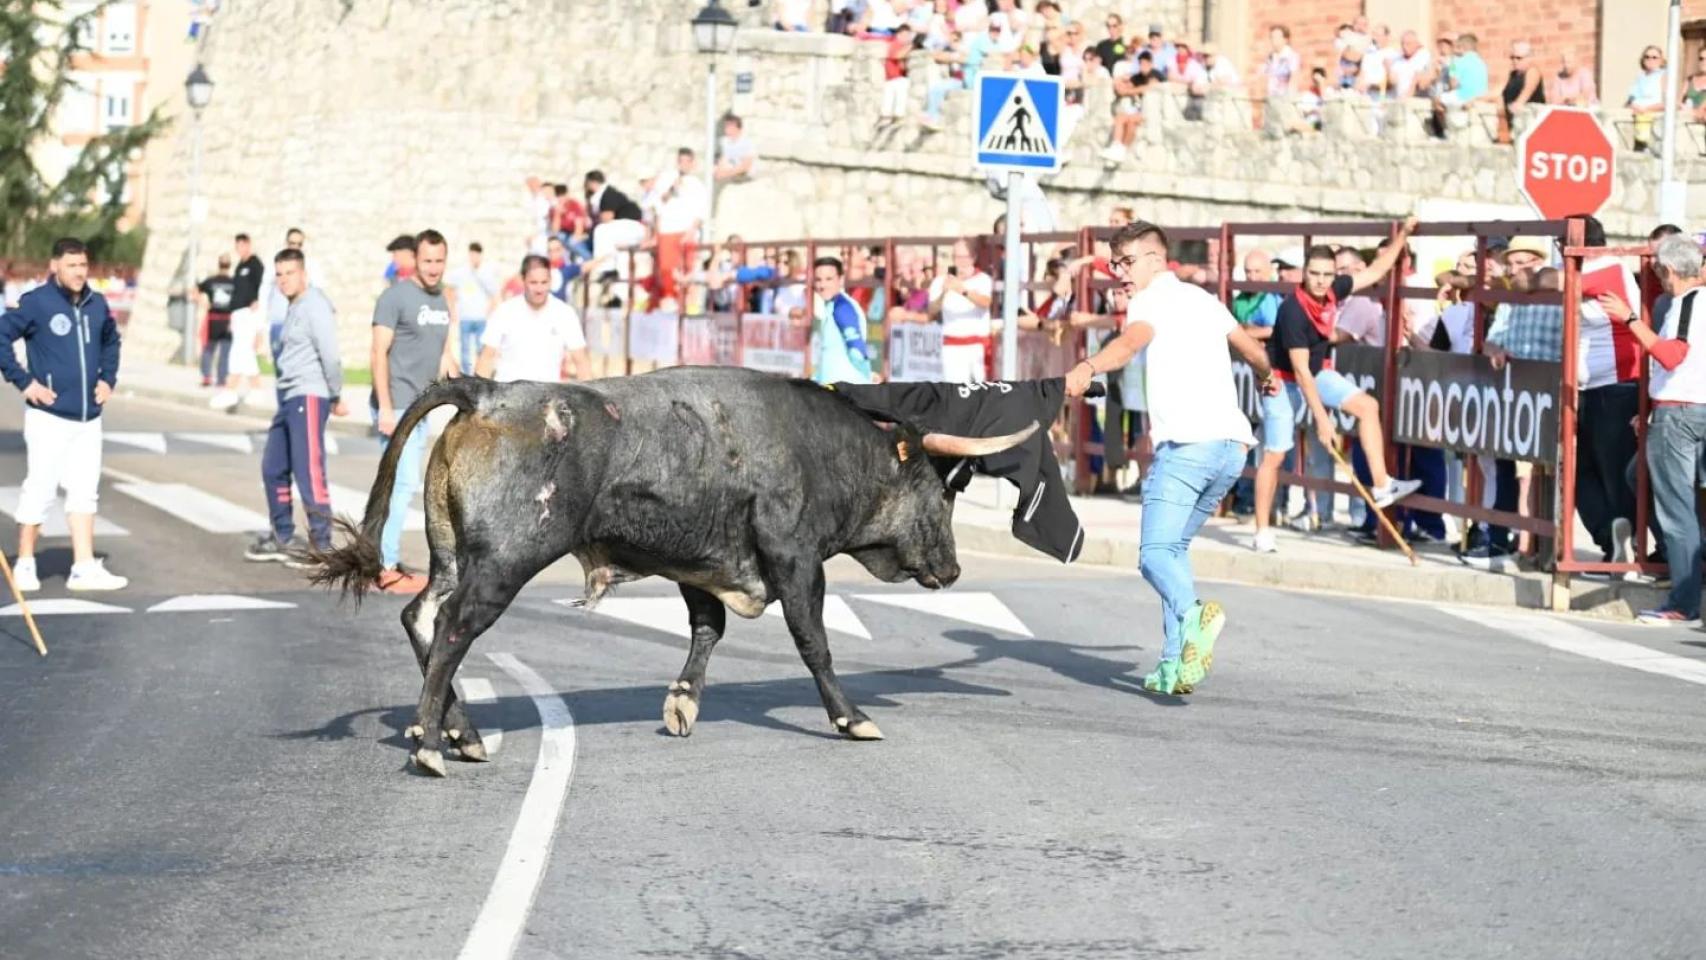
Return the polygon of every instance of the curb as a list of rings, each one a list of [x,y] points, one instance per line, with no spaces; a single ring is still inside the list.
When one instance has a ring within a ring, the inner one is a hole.
[[[169,404],[202,413],[228,415],[235,417],[248,417],[260,421],[262,428],[275,416],[276,406],[246,403],[230,411],[221,411],[210,409],[204,396],[159,387],[125,385],[118,393],[122,396],[131,396]],[[360,437],[370,437],[375,434],[372,425],[364,420],[328,418],[327,430],[341,436]]]
[[[1313,560],[1307,563],[1285,562],[1279,555],[1261,554],[1216,546],[1194,550],[1190,559],[1195,574],[1201,579],[1264,587],[1447,604],[1463,604],[1549,611],[1553,578],[1540,572],[1484,573],[1426,563],[1420,568],[1383,569],[1359,563]],[[1660,605],[1665,591],[1650,585],[1620,582],[1604,583],[1575,579],[1571,588],[1570,612],[1606,620],[1632,620],[1638,610]],[[1018,541],[1005,529],[958,521],[953,529],[959,547],[1007,556],[1034,558],[1042,556]],[[1129,572],[1138,570],[1138,543],[1087,534],[1077,565],[1105,566]]]

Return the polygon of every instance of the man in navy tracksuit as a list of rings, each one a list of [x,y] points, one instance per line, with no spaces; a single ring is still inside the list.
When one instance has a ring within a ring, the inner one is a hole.
[[[72,590],[120,590],[129,584],[127,579],[108,572],[92,550],[102,455],[102,411],[114,388],[120,355],[120,336],[105,299],[87,286],[88,258],[85,244],[71,237],[54,242],[49,282],[23,296],[17,309],[0,316],[0,376],[18,388],[25,399],[24,434],[27,450],[27,472],[18,501],[19,547],[14,572],[19,589],[29,591],[41,589],[34,556],[41,526],[61,487],[66,491],[64,508],[73,544],[73,566],[66,586]],[[12,346],[20,337],[26,341],[27,370],[16,362]]]
[[[274,269],[278,291],[288,303],[283,323],[273,328],[271,336],[279,404],[268,434],[261,465],[272,529],[245,550],[245,558],[254,562],[277,561],[296,568],[304,562],[296,556],[305,545],[294,537],[295,523],[291,486],[293,477],[301,495],[313,546],[326,551],[331,545],[331,506],[325,459],[325,429],[329,414],[345,415],[348,409],[341,399],[342,376],[334,308],[324,292],[309,285],[301,250],[287,248],[276,255]]]

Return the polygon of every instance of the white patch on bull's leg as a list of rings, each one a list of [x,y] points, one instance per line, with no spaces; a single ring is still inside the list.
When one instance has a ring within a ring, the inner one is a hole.
[[[546,407],[545,419],[546,435],[548,440],[560,442],[568,436],[570,424],[565,424],[561,417],[556,402],[549,402]],[[571,411],[570,416],[571,425],[573,415]]]
[[[413,756],[414,762],[423,770],[437,777],[445,777],[447,772],[443,757],[437,750],[430,750],[423,747],[417,750]]]
[[[541,512],[538,522],[542,526],[551,514],[549,503],[555,492],[555,481],[548,481],[540,490],[533,500],[541,505]]]
[[[663,715],[664,724],[670,733],[676,736],[685,737],[690,735],[697,718],[699,707],[697,700],[686,690],[678,690],[676,684],[672,684],[664,704]]]
[[[424,638],[426,642],[430,644],[434,634],[436,615],[439,608],[439,598],[435,596],[429,582],[429,588],[421,595],[415,619],[414,628],[417,636]]]
[[[846,731],[849,737],[856,740],[882,740],[884,737],[877,725],[868,719],[864,719],[852,724]]]

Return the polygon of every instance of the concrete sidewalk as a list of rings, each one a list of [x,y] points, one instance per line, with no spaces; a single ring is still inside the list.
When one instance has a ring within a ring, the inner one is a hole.
[[[1400,552],[1356,545],[1336,531],[1307,535],[1281,529],[1279,554],[1257,554],[1247,547],[1254,528],[1228,519],[1215,519],[1205,526],[1192,551],[1192,564],[1200,579],[1413,600],[1545,609],[1554,606],[1552,575],[1514,570],[1496,573],[1473,570],[1459,563],[1446,544],[1417,545],[1420,565],[1412,568]],[[1108,497],[1074,497],[1073,505],[1086,530],[1086,543],[1078,563],[1138,569],[1142,505]],[[1017,493],[1006,492],[1006,506],[997,506],[996,480],[980,477],[958,498],[955,516],[956,539],[965,548],[1019,557],[1042,558],[1010,534],[1011,509]],[[205,410],[214,391],[199,387],[199,371],[174,364],[139,362],[125,364],[118,392]],[[1573,577],[1568,596],[1568,609],[1609,619],[1631,619],[1638,610],[1660,605],[1664,591],[1638,583],[1591,581]],[[351,413],[332,419],[328,428],[347,435],[372,435],[368,387],[351,387],[344,392]],[[270,420],[277,408],[271,378],[263,378],[263,390],[249,394],[238,413]],[[455,412],[446,407],[429,418],[429,430],[439,432]],[[1577,543],[1592,542],[1579,527]],[[1583,559],[1598,559],[1578,550]]]
[[[1196,539],[1190,558],[1199,579],[1412,600],[1545,609],[1553,607],[1553,577],[1549,574],[1516,571],[1484,572],[1462,565],[1445,543],[1416,545],[1420,564],[1413,568],[1398,549],[1384,550],[1354,543],[1338,531],[1307,534],[1278,530],[1280,552],[1260,555],[1248,547],[1254,526],[1228,518],[1211,520]],[[1137,571],[1143,506],[1113,497],[1074,497],[1072,502],[1087,535],[1079,563],[1109,565]],[[1016,495],[1009,484],[1004,507],[995,506],[996,480],[980,477],[958,498],[955,515],[956,539],[960,546],[981,551],[1042,558],[1010,534],[1011,512]],[[1575,577],[1570,582],[1568,609],[1606,619],[1631,619],[1638,610],[1659,606],[1665,592],[1651,585],[1618,581],[1601,582]],[[1578,542],[1588,542],[1586,531],[1578,531]]]

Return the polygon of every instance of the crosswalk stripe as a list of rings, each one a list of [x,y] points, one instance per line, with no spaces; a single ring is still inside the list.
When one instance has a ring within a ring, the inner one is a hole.
[[[365,513],[369,491],[332,484],[329,490],[331,496],[333,515],[361,518]],[[406,515],[404,526],[405,531],[420,531],[425,530],[424,513],[420,508],[411,507]]]
[[[252,439],[249,434],[233,432],[181,432],[170,435],[175,440],[182,439],[209,446],[218,447],[245,454],[253,453]]]
[[[460,690],[460,698],[470,704],[495,704],[497,700],[495,691],[490,681],[483,678],[469,677],[456,680]],[[480,729],[480,733],[487,750],[488,756],[495,756],[501,748],[504,733],[501,728],[488,727]]]
[[[130,608],[73,598],[52,598],[29,601],[29,612],[34,616],[45,616],[75,614],[127,614],[133,612]],[[0,609],[0,616],[21,616],[20,605],[11,604]]]
[[[203,612],[249,610],[293,609],[297,606],[289,602],[226,594],[195,594],[175,597],[146,608],[148,613],[177,612]]]
[[[849,634],[867,640],[871,639],[871,635],[843,597],[831,594],[824,597],[823,620],[826,629]],[[784,618],[784,612],[781,604],[777,602],[771,604],[765,612],[768,617]]]
[[[103,431],[103,437],[105,441],[146,449],[156,453],[163,454],[167,453],[167,446],[165,434],[157,432],[139,432]]]
[[[63,501],[56,497],[50,506],[42,527],[41,536],[49,538],[60,538],[69,537],[69,530],[63,507]],[[16,518],[21,486],[0,486],[0,511]],[[129,530],[97,514],[95,521],[95,535],[100,538],[129,536]]]
[[[206,531],[219,534],[257,532],[270,530],[270,520],[258,512],[244,508],[187,484],[177,483],[121,482],[114,485],[115,489]]]
[[[680,597],[605,597],[592,612],[600,615],[612,617],[641,626],[690,639],[686,606]],[[576,600],[555,600],[555,604],[576,609]]]
[[[1032,632],[992,593],[969,592],[946,594],[857,594],[859,600],[894,606],[948,619],[953,619],[1025,637],[1033,637]]]

